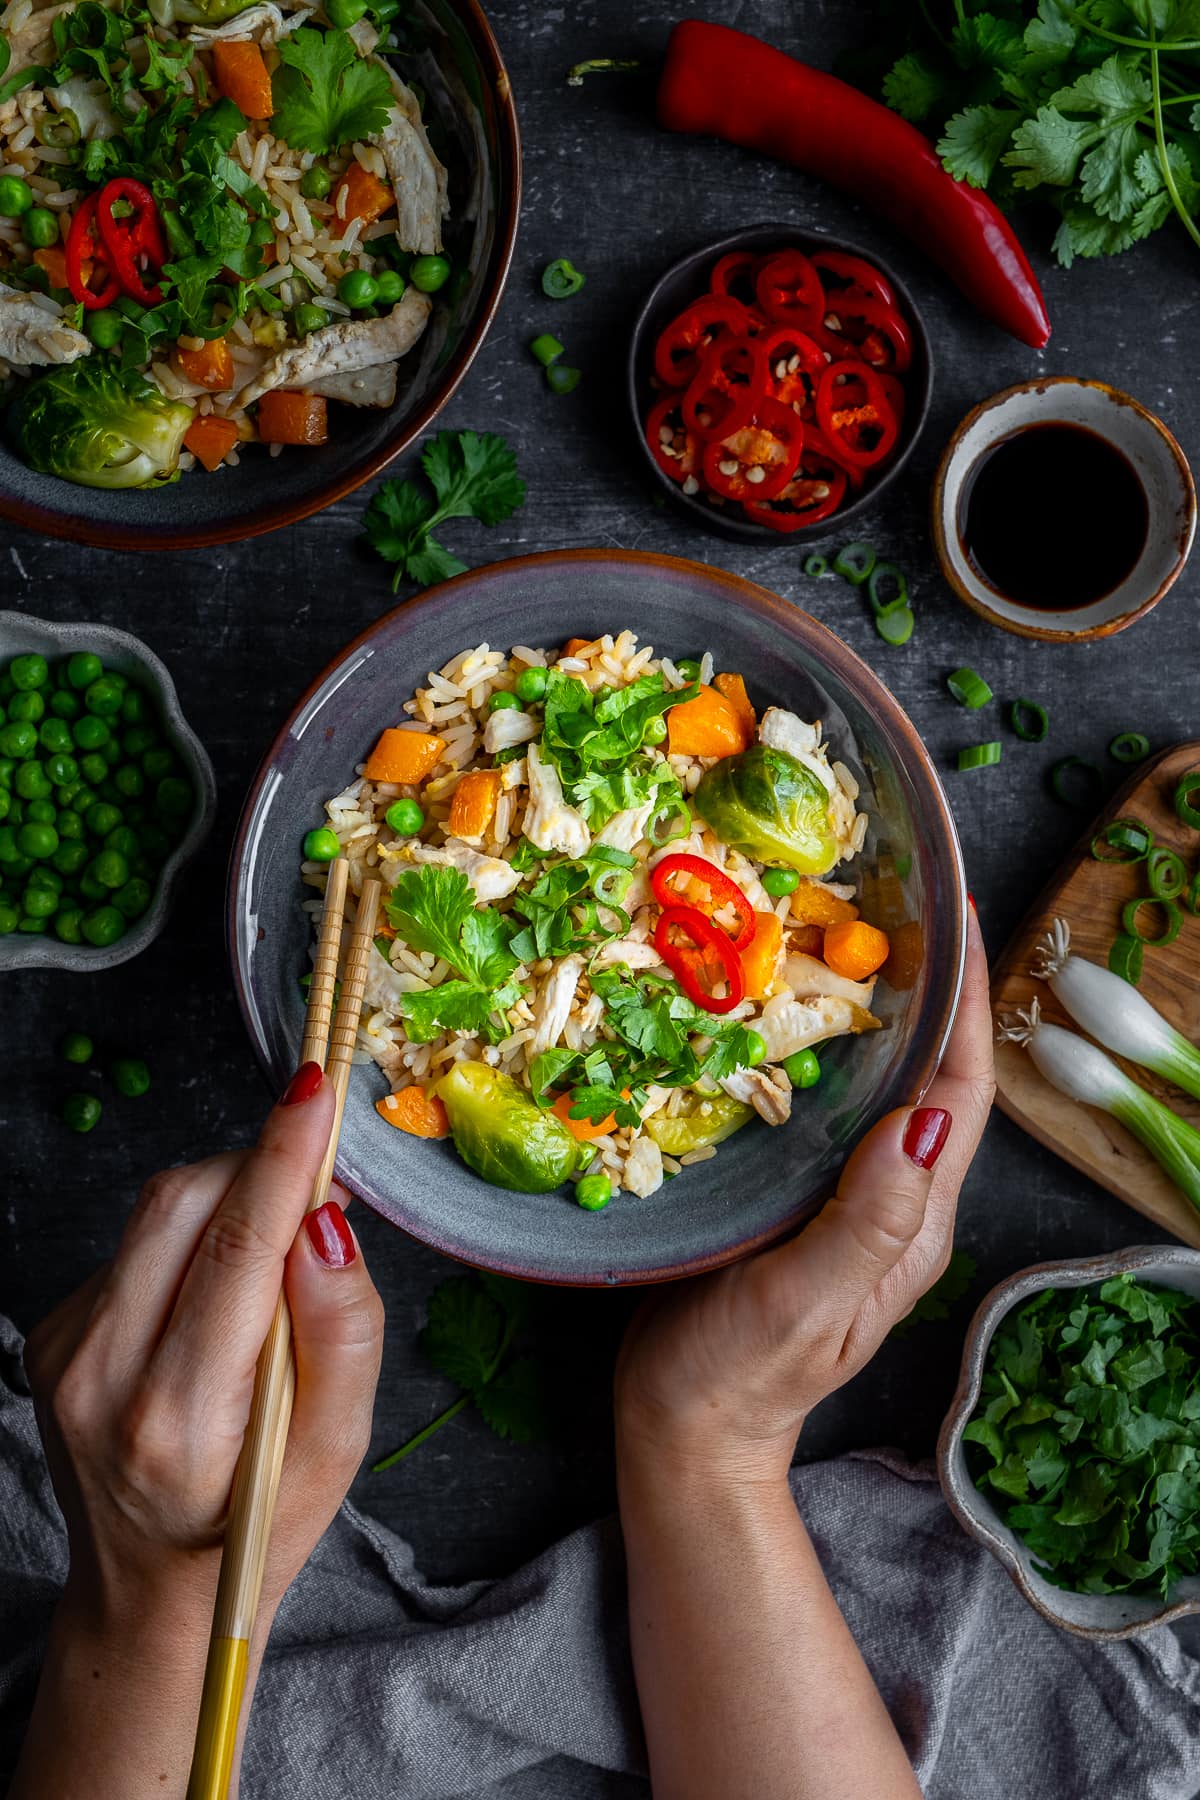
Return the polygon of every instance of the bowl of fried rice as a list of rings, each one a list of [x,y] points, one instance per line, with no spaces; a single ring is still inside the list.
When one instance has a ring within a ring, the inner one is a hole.
[[[520,144],[508,77],[478,0],[198,0],[10,0],[0,8],[0,515],[37,531],[112,548],[181,549],[251,536],[303,518],[359,487],[416,439],[457,388],[495,316],[511,259],[520,199]]]
[[[301,701],[266,758],[244,807],[231,866],[227,925],[237,991],[260,1059],[278,1085],[295,1065],[323,890],[333,858],[347,860],[352,913],[368,876],[384,888],[339,1156],[340,1179],[389,1219],[445,1253],[519,1277],[588,1285],[654,1281],[718,1266],[780,1238],[820,1206],[856,1137],[884,1112],[917,1099],[935,1069],[956,1007],[963,958],[965,889],[957,836],[934,769],[911,723],[871,671],[814,619],[764,590],[710,567],[633,553],[589,551],[527,557],[460,576],[386,617],[350,646]]]

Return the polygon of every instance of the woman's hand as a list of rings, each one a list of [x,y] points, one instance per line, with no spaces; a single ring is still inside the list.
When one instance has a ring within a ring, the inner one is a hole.
[[[138,1747],[171,1776],[170,1784],[147,1783],[146,1793],[173,1795],[181,1755],[184,1783],[219,1567],[222,1529],[251,1400],[256,1362],[284,1284],[292,1316],[296,1375],[295,1402],[266,1567],[256,1648],[259,1655],[274,1611],[343,1499],[368,1444],[382,1342],[383,1309],[337,1199],[303,1216],[333,1123],[333,1092],[315,1065],[306,1065],[269,1117],[257,1148],[158,1174],[143,1189],[113,1261],[30,1334],[25,1359],[54,1486],[69,1532],[70,1568],[39,1698],[41,1714],[48,1682],[56,1713],[76,1704],[72,1672],[82,1657],[98,1668],[90,1715],[141,1694],[147,1730],[174,1718],[183,1731]],[[14,1794],[73,1793],[46,1760],[61,1729],[36,1715]],[[93,1765],[87,1792],[100,1798],[110,1791]],[[113,1787],[126,1800],[140,1787]],[[77,1740],[73,1760],[89,1767]]]
[[[870,1131],[848,1159],[835,1196],[798,1236],[774,1250],[661,1294],[637,1315],[624,1343],[616,1377],[618,1437],[623,1450],[701,1459],[710,1469],[715,1458],[740,1475],[772,1478],[786,1473],[806,1414],[866,1365],[886,1335],[945,1269],[950,1255],[959,1188],[980,1140],[994,1090],[987,965],[974,908],[970,909],[965,981],[958,1016],[939,1072],[918,1108],[892,1112]]]

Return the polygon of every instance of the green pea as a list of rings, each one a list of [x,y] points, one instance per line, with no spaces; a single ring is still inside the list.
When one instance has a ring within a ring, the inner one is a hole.
[[[376,274],[377,292],[377,300],[380,305],[393,306],[403,297],[407,283],[397,270],[385,269]]]
[[[88,863],[89,855],[86,845],[78,840],[61,842],[53,858],[53,866],[59,873],[68,878],[79,874]]]
[[[53,915],[58,909],[58,894],[53,888],[29,885],[25,890],[22,900],[23,913],[25,917],[43,920]]]
[[[22,234],[26,242],[34,248],[48,248],[60,242],[59,220],[58,215],[49,209],[35,206],[24,214],[22,222]]]
[[[103,757],[94,752],[79,758],[79,771],[84,780],[89,786],[94,787],[106,780],[108,773],[108,766]]]
[[[114,890],[123,886],[130,877],[128,858],[115,851],[105,850],[94,858],[91,867],[91,871],[95,879],[107,889]]]
[[[520,701],[526,703],[540,702],[544,697],[547,689],[548,677],[546,669],[534,666],[525,669],[517,676],[514,686],[514,692]]]
[[[97,881],[89,866],[81,875],[78,882],[79,891],[84,898],[94,903],[103,902],[108,902],[110,898],[110,891]]]
[[[36,724],[43,718],[45,711],[45,700],[40,692],[18,692],[8,703],[7,710],[10,720],[23,721]]]
[[[119,793],[125,798],[136,798],[144,792],[145,780],[141,770],[132,764],[125,764],[115,770],[113,776],[114,785]]]
[[[44,825],[54,825],[57,817],[57,809],[52,801],[46,799],[30,800],[25,809],[24,817],[26,822]]]
[[[756,1067],[765,1061],[768,1053],[768,1047],[764,1038],[756,1031],[752,1029],[747,1032],[747,1046],[748,1066]]]
[[[442,255],[426,255],[415,258],[411,266],[410,277],[413,286],[424,293],[432,293],[441,289],[449,278],[451,271],[450,262]]]
[[[104,674],[88,685],[83,697],[86,710],[103,718],[115,717],[120,711],[124,688],[111,674]]]
[[[90,834],[101,839],[105,838],[123,822],[122,815],[118,808],[104,801],[97,800],[85,813],[85,825]]]
[[[127,920],[115,906],[110,904],[102,906],[85,916],[81,927],[83,935],[89,943],[97,947],[106,947],[118,941],[124,934],[127,928]]]
[[[67,689],[58,689],[52,695],[49,702],[49,710],[52,715],[67,720],[77,717],[83,708],[78,695]]]
[[[768,868],[760,880],[765,891],[770,895],[777,898],[791,894],[798,887],[800,876],[796,870],[789,868]]]
[[[361,19],[367,11],[367,0],[325,0],[325,10],[331,24],[339,30],[347,30]]]
[[[62,754],[70,752],[74,746],[70,725],[61,717],[51,714],[42,723],[39,732],[39,741],[42,747],[52,753]]]
[[[0,177],[0,217],[14,218],[24,216],[33,205],[34,196],[33,191],[25,181],[13,176]]]
[[[172,773],[177,766],[176,759],[169,747],[161,746],[147,751],[142,758],[142,767],[147,779],[154,782],[159,782],[166,776]]]
[[[144,1060],[137,1058],[120,1058],[113,1062],[111,1073],[113,1083],[119,1093],[126,1097],[140,1097],[149,1090],[151,1083],[148,1067]]]
[[[121,343],[126,323],[120,314],[112,310],[105,308],[87,315],[84,322],[85,333],[96,347],[102,349],[112,349]]]
[[[22,825],[17,836],[18,853],[36,860],[48,860],[60,846],[58,834],[52,824],[44,822],[30,822]]]
[[[296,335],[303,337],[329,324],[329,314],[322,307],[308,303],[301,303],[294,311],[293,319]]]
[[[121,719],[127,725],[140,725],[153,716],[146,692],[131,683],[123,693],[121,705]]]
[[[47,778],[57,789],[64,791],[77,789],[79,774],[78,760],[68,754],[56,753],[47,757],[44,767]],[[62,803],[69,804],[69,799]]]
[[[49,889],[57,895],[63,890],[63,876],[44,862],[31,864],[28,876],[28,888]]]
[[[802,1089],[811,1087],[820,1080],[821,1072],[818,1057],[812,1049],[807,1048],[796,1052],[784,1059],[781,1065],[793,1087]]]
[[[17,930],[20,916],[16,908],[8,902],[0,902],[0,936],[10,935]]]
[[[93,1130],[101,1117],[102,1109],[101,1101],[95,1096],[87,1093],[73,1093],[65,1099],[62,1109],[62,1121],[73,1132],[85,1134]]]
[[[521,701],[515,692],[499,689],[491,694],[488,701],[488,712],[492,713],[503,710],[522,710]]]
[[[137,835],[126,823],[114,828],[104,839],[104,850],[114,852],[131,861],[139,852],[140,847]]]
[[[14,658],[8,671],[15,688],[20,691],[30,691],[43,687],[49,679],[49,669],[46,659],[38,653],[27,653]]]
[[[305,835],[302,845],[303,856],[306,860],[320,862],[331,862],[341,854],[341,845],[336,833],[331,827],[323,826],[311,830]]]
[[[46,931],[48,922],[46,918],[28,914],[21,917],[17,927],[18,932],[28,935],[44,935]]]
[[[85,1065],[91,1062],[94,1054],[93,1040],[86,1033],[76,1032],[68,1032],[59,1040],[58,1049],[60,1057],[74,1064]]]
[[[99,657],[89,652],[77,652],[70,657],[67,664],[67,677],[72,688],[82,691],[102,675],[103,669]]]
[[[668,733],[668,727],[665,719],[660,715],[648,720],[643,730],[643,742],[654,745],[659,744],[666,740]]]
[[[74,722],[71,728],[73,740],[76,746],[88,753],[98,752],[111,741],[111,735],[108,725],[102,720],[89,713],[85,714]]]
[[[144,914],[151,902],[152,890],[148,881],[140,877],[135,876],[112,894],[112,902],[126,919],[132,920]]]
[[[337,289],[338,297],[347,305],[356,310],[366,309],[374,304],[378,296],[378,286],[374,277],[365,270],[358,269],[350,271],[342,277]]]
[[[583,1176],[576,1186],[575,1197],[579,1205],[587,1210],[599,1210],[608,1204],[612,1196],[612,1187],[610,1178],[602,1173]]]
[[[83,820],[78,811],[71,808],[64,808],[59,811],[56,824],[60,839],[73,841],[82,839],[84,832]]]
[[[0,788],[7,790],[11,789],[15,771],[17,764],[9,757],[0,758]]]
[[[74,905],[60,908],[53,918],[52,925],[56,935],[63,942],[79,945],[82,941],[81,924],[84,915],[82,909]]]
[[[14,826],[10,824],[0,824],[0,866],[9,864],[17,860],[19,855],[16,845],[16,830]]]
[[[305,198],[324,200],[330,194],[333,184],[333,179],[327,167],[322,162],[314,162],[301,178],[300,191]]]
[[[159,741],[159,734],[154,728],[146,726],[136,726],[123,733],[121,741],[123,749],[128,756],[136,758],[143,756],[145,752],[153,748]]]
[[[13,721],[0,728],[0,753],[6,758],[23,759],[29,756],[37,744],[37,731],[35,726],[27,721]]]
[[[107,768],[111,771],[121,764],[122,753],[120,745],[116,738],[110,735],[108,741],[101,746],[98,752],[106,762]]]
[[[14,780],[14,789],[22,799],[33,800],[47,799],[51,795],[53,784],[47,777],[43,764],[35,758],[22,763],[18,768]]]
[[[700,663],[694,659],[682,659],[675,664],[677,671],[689,683],[694,683],[700,679],[701,667]]]
[[[391,804],[385,814],[385,821],[390,829],[399,836],[416,836],[421,830],[425,821],[425,816],[419,804],[411,798],[400,798]]]
[[[159,781],[155,796],[155,803],[159,810],[173,820],[181,822],[191,811],[193,803],[192,789],[187,781],[172,777]]]

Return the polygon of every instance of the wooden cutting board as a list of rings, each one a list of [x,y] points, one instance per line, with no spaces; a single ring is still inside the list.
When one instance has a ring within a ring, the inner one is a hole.
[[[1094,833],[1105,823],[1122,815],[1138,819],[1150,829],[1156,841],[1177,850],[1191,870],[1200,865],[1200,837],[1177,818],[1172,800],[1180,777],[1200,764],[1200,741],[1185,742],[1143,763],[1097,819],[1030,910],[993,970],[991,993],[995,1018],[1010,1013],[1038,997],[1047,1020],[1072,1027],[1073,1023],[1046,986],[1030,974],[1037,943],[1056,917],[1069,922],[1072,950],[1105,967],[1124,902],[1146,891],[1144,867],[1098,863],[1089,852]],[[1072,1101],[1044,1080],[1023,1047],[1005,1043],[996,1049],[997,1103],[1010,1118],[1093,1180],[1185,1242],[1200,1249],[1200,1216],[1133,1136],[1107,1114]],[[1146,950],[1139,990],[1185,1037],[1200,1042],[1200,920],[1185,910],[1183,928],[1172,946]],[[1200,1104],[1144,1069],[1122,1063],[1128,1074],[1200,1128]]]

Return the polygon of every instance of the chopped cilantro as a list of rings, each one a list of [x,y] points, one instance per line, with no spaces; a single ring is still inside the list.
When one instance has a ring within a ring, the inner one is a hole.
[[[399,1002],[408,1035],[415,1042],[427,1042],[444,1029],[473,1031],[497,1042],[509,1029],[492,1021],[520,997],[520,986],[509,980],[520,959],[510,947],[512,924],[494,908],[478,908],[468,879],[456,868],[430,864],[401,871],[385,909],[400,938],[413,949],[432,954],[448,963],[458,977],[432,988],[404,994]]]
[[[274,115],[271,122],[273,131],[293,148],[325,155],[348,143],[376,135],[385,127],[393,96],[387,73],[376,60],[360,58],[350,37],[342,30],[321,31],[311,27],[302,27],[279,41],[278,50],[282,65],[273,78]]]
[[[665,687],[661,674],[645,675],[617,690],[593,694],[583,682],[567,672],[550,669],[545,693],[542,753],[556,766],[567,800],[581,812],[593,830],[598,830],[618,812],[638,807],[656,795],[663,801],[679,795],[678,783],[666,763],[649,756],[644,749],[648,727],[677,703],[696,697],[698,683],[675,691]]]
[[[447,519],[473,516],[488,527],[504,521],[523,504],[527,488],[517,472],[515,459],[504,439],[496,434],[443,431],[427,444],[420,460],[437,498],[432,499],[411,479],[382,482],[363,516],[366,538],[381,557],[397,565],[393,581],[394,592],[405,577],[427,586],[464,571],[467,566],[447,551],[431,534]]]

